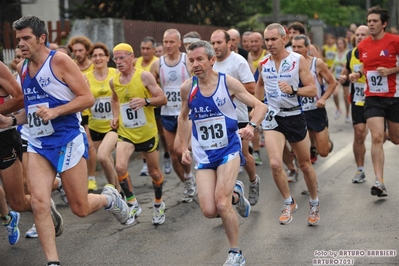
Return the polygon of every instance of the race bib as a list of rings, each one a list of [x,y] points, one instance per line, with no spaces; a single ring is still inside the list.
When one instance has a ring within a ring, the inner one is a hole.
[[[268,130],[270,130],[275,128],[279,125],[278,124],[275,119],[275,117],[279,112],[281,110],[275,110],[272,108],[270,106],[264,120],[262,121],[262,125],[263,129]]]
[[[369,90],[370,92],[375,93],[385,93],[389,92],[388,81],[387,77],[380,76],[378,73],[378,71],[367,71],[367,79]]]
[[[166,105],[167,107],[180,110],[181,105],[180,88],[181,87],[169,87],[165,90],[165,94],[166,96],[168,101]]]
[[[302,107],[303,111],[307,111],[312,110],[317,108],[316,105],[316,98],[314,97],[301,97],[302,105]]]
[[[109,120],[113,118],[111,106],[111,97],[102,97],[100,98],[95,98],[95,102],[93,106],[91,108],[91,112],[92,116],[94,119],[103,120]]]
[[[354,102],[356,106],[364,106],[365,99],[365,95],[364,90],[365,84],[363,83],[357,83],[357,82],[352,85],[354,85],[354,89],[353,102]]]
[[[195,124],[198,136],[198,141],[200,145],[203,150],[212,150],[222,148],[228,146],[228,139],[226,123],[224,117],[213,117],[195,121]]]
[[[121,108],[122,121],[123,125],[127,128],[137,128],[143,126],[147,124],[147,122],[143,108],[141,108],[135,111],[133,110],[129,107],[129,103],[123,103],[125,104],[121,104],[120,110]]]
[[[36,138],[39,137],[43,137],[48,136],[54,133],[54,129],[51,123],[51,121],[44,122],[43,119],[39,118],[36,113],[37,109],[39,108],[35,105],[29,105],[28,107],[28,111],[27,115],[29,128],[31,136]],[[45,103],[41,103],[38,105],[42,106],[49,107],[49,105],[46,101]]]
[[[338,79],[339,79],[343,68],[341,65],[337,65],[336,67],[335,65],[335,78]]]

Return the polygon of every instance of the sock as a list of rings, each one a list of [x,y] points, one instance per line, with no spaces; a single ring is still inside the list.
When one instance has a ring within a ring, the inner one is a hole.
[[[358,171],[364,172],[364,166],[358,166]]]
[[[257,153],[255,154],[260,155],[258,150],[254,151],[254,153]]]
[[[8,214],[4,216],[1,216],[1,218],[3,221],[3,225],[8,225],[11,221],[12,218],[11,215]]]
[[[184,176],[185,180],[190,179],[192,178],[192,174],[190,170],[190,173],[186,174],[188,173],[184,173]]]
[[[258,179],[256,178],[256,174],[255,176],[255,180],[254,181],[250,181],[251,185],[256,185],[258,183]]]
[[[241,253],[240,249],[239,248],[239,247],[235,248],[231,248],[229,249],[229,253]]]
[[[159,207],[162,201],[162,192],[163,186],[164,176],[162,175],[161,179],[157,181],[153,180],[152,181],[154,192],[155,194],[154,203],[155,201],[154,205],[155,207],[155,204],[159,204],[158,208]]]
[[[89,176],[88,179],[90,180],[94,180],[94,182],[96,178],[94,177],[96,176]]]
[[[293,203],[293,200],[291,196],[290,196],[286,199],[284,199],[284,203],[285,205],[289,205]]]
[[[136,198],[134,196],[134,199],[130,201],[127,201],[127,205],[130,207],[139,205],[138,204],[138,202]]]
[[[105,195],[107,198],[107,202],[108,200],[107,205],[105,208],[108,209],[110,208],[112,203],[113,199],[110,195]]]
[[[170,156],[168,152],[165,152],[164,154],[164,158],[170,158]]]
[[[130,177],[128,172],[127,172],[121,176],[118,176],[118,181],[126,197],[126,200],[129,201],[133,200],[135,196],[133,190]]]
[[[146,164],[146,159],[143,158],[143,163]]]
[[[315,199],[310,198],[310,205],[313,206],[317,206],[319,204],[319,200],[318,197]]]
[[[46,265],[49,265],[47,266],[52,265],[61,265],[59,261],[49,261],[49,263],[48,261]]]

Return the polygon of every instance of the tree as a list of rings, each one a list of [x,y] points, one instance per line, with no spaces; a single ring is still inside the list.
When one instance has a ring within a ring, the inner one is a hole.
[[[141,1],[136,0],[126,1],[112,0],[106,1],[100,0],[84,0],[82,4],[77,4],[74,8],[69,11],[72,18],[93,18],[110,17],[137,20],[159,21],[168,22],[187,23],[203,25],[211,25],[224,26],[228,27],[245,19],[249,16],[247,6],[242,0],[219,0],[221,1],[207,0],[200,1],[188,0],[181,1],[177,0],[163,0]]]

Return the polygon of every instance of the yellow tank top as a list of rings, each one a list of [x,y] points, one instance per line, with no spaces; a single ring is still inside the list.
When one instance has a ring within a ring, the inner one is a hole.
[[[158,59],[158,57],[154,56],[150,63],[145,67],[142,66],[143,59],[144,58],[140,56],[139,58],[138,56],[135,66],[136,69],[141,69],[146,71],[150,71],[151,65],[152,65],[154,61]]]
[[[93,130],[102,133],[106,133],[112,130],[110,124],[110,120],[114,117],[112,116],[111,101],[112,92],[109,84],[109,80],[116,75],[116,68],[108,68],[108,74],[106,79],[102,81],[97,80],[94,75],[92,71],[87,73],[86,76],[89,83],[90,89],[95,99],[94,105],[90,108],[90,112],[89,121],[88,127]]]
[[[82,75],[83,74],[86,74],[92,72],[94,69],[94,64],[92,63],[87,69],[83,70],[81,70]],[[90,109],[88,108],[82,111],[82,116],[86,116],[90,115]]]
[[[358,106],[364,106],[365,97],[364,90],[365,88],[366,78],[364,74],[362,77],[358,79],[354,84],[353,82],[353,89],[354,89],[352,97],[353,98],[353,102]],[[357,49],[358,48],[354,48],[351,52],[351,56],[349,64],[351,71],[354,73],[358,72],[361,68],[362,64],[358,58],[356,58],[355,53]]]
[[[337,50],[335,43],[333,46],[323,45],[323,47],[322,47],[325,59],[325,62],[330,69],[333,66],[334,60]]]
[[[119,82],[121,73],[119,73],[113,78],[114,90],[118,97],[120,105],[120,111],[118,133],[121,137],[126,138],[135,143],[141,143],[149,140],[158,134],[154,111],[152,106],[144,106],[138,110],[134,111],[128,106],[129,102],[132,97],[146,98],[150,98],[151,94],[143,84],[141,78],[142,70],[136,68],[131,81],[127,84],[123,85]]]
[[[258,65],[260,61],[266,54],[266,50],[263,49],[261,54],[257,59],[252,61],[253,66],[255,70],[258,68]]]

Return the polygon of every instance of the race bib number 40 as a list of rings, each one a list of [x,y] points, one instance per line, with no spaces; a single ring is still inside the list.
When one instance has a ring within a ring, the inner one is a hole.
[[[200,145],[203,150],[210,150],[222,148],[228,146],[228,138],[226,128],[226,123],[224,117],[213,117],[206,119],[195,121],[195,125],[197,130],[198,137],[198,141]]]
[[[41,118],[37,116],[36,112],[39,108],[35,105],[31,105],[29,106],[28,107],[28,111],[27,115],[29,128],[31,136],[36,138],[39,137],[43,137],[48,136],[54,133],[54,129],[50,121],[45,122]],[[49,106],[48,102],[39,104],[41,106],[49,107]]]

